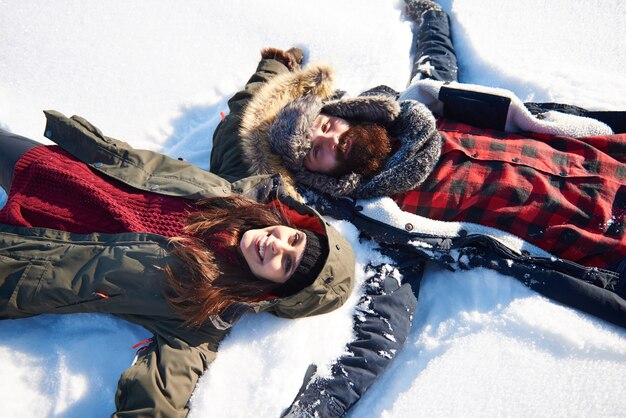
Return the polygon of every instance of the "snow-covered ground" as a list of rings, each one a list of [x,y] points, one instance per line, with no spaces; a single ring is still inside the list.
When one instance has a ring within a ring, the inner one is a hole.
[[[260,48],[302,46],[308,59],[329,61],[337,69],[338,85],[352,94],[381,83],[402,90],[410,72],[410,26],[401,15],[401,0],[324,0],[200,1],[158,1],[0,0],[0,127],[42,141],[45,108],[85,117],[106,133],[137,146],[185,157],[201,166],[208,166],[212,132],[229,96],[242,86],[255,68]],[[626,331],[544,299],[510,278],[486,271],[456,274],[432,271],[424,279],[410,340],[387,372],[351,412],[352,417],[487,416],[626,416]],[[508,88],[525,100],[566,102],[594,109],[626,109],[626,3],[620,0],[527,0],[520,2],[493,0],[441,0],[443,6],[451,15],[462,81]],[[103,417],[114,411],[113,399],[119,374],[134,360],[133,344],[149,336],[144,329],[106,315],[75,315],[0,322],[0,417]],[[222,346],[217,360],[201,381],[192,399],[192,416],[241,417],[275,417],[292,401],[309,362],[325,363],[339,354],[350,333],[353,300],[333,314],[300,320],[283,320],[264,314],[242,319]],[[359,247],[360,264],[377,255],[367,247]],[[354,241],[355,231],[350,224],[337,225]]]

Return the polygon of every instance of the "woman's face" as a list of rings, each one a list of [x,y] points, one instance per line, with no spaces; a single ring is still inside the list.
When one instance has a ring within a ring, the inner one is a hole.
[[[302,258],[306,244],[306,235],[302,232],[290,227],[280,225],[267,227],[262,229],[252,229],[244,233],[240,241],[240,249],[252,273],[257,277],[277,283],[285,283],[296,270]]]
[[[310,141],[311,147],[304,160],[304,165],[309,171],[327,174],[331,174],[339,164],[338,152],[347,157],[351,143],[340,143],[341,135],[347,131],[350,127],[349,123],[344,119],[328,115],[320,114],[315,120],[312,127]]]

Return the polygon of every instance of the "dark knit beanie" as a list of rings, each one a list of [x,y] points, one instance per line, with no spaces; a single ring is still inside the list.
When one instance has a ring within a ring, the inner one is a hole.
[[[326,237],[311,231],[305,230],[301,230],[306,236],[306,246],[300,263],[293,275],[284,283],[273,292],[278,296],[288,296],[296,293],[313,283],[321,271],[325,263],[328,252],[328,246]]]

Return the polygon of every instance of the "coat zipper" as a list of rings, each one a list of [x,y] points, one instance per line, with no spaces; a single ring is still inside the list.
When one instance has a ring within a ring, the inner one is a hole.
[[[93,292],[92,294],[93,298],[86,299],[68,304],[55,307],[55,309],[60,309],[78,305],[91,302],[96,302],[96,301],[109,299],[113,297],[119,296],[122,294],[121,293],[110,295],[100,292]]]

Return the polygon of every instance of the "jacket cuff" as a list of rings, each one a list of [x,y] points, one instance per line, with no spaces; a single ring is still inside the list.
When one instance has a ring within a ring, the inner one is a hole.
[[[281,63],[285,66],[291,71],[295,70],[300,68],[300,65],[295,56],[290,53],[277,48],[265,48],[261,50],[261,56],[263,60],[270,59],[275,60]]]

